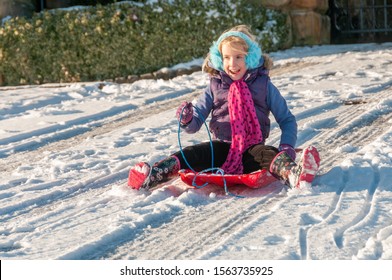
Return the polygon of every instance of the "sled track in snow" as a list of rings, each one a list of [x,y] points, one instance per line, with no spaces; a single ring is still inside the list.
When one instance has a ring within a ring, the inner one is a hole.
[[[343,248],[344,233],[350,229],[355,227],[359,223],[365,220],[365,217],[369,215],[371,208],[373,204],[374,196],[375,191],[378,185],[380,180],[378,170],[372,166],[371,171],[373,174],[370,185],[368,183],[368,192],[365,197],[362,209],[354,219],[349,223],[338,228],[334,235],[334,241],[338,248]],[[341,197],[341,192],[340,195]]]

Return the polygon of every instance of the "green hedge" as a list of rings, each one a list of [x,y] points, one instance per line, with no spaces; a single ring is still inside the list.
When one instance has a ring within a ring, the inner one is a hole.
[[[205,56],[212,41],[217,39],[221,32],[237,24],[249,24],[258,37],[265,52],[281,48],[286,39],[286,16],[278,12],[266,9],[252,1],[217,0],[211,1],[187,0],[162,0],[147,4],[128,2],[122,2],[105,6],[88,7],[80,9],[46,11],[35,15],[31,18],[14,18],[5,22],[0,29],[0,72],[2,85],[36,84],[52,82],[69,82],[111,79],[122,76],[135,75],[152,72],[158,69]]]

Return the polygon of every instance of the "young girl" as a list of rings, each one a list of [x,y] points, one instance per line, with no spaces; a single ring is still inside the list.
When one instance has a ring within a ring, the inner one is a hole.
[[[302,171],[294,162],[296,156],[295,147],[297,136],[297,124],[284,99],[276,87],[271,83],[268,72],[273,63],[267,56],[263,56],[260,48],[247,26],[239,25],[225,32],[212,44],[208,55],[203,64],[203,70],[210,75],[210,84],[195,104],[183,102],[177,110],[176,115],[184,131],[188,133],[196,133],[211,113],[210,130],[213,135],[214,167],[220,167],[227,174],[235,174],[250,173],[264,168],[269,170],[277,177],[284,180],[293,187],[297,186]],[[188,167],[180,151],[151,166],[144,162],[139,163],[132,167],[129,174],[128,184],[131,188],[138,189],[142,188],[149,189],[176,176],[179,170]],[[183,149],[184,156],[193,169],[200,171],[211,167],[211,153],[210,142],[205,142]],[[280,144],[278,148],[265,145],[265,140],[269,137],[270,127],[269,112],[273,114],[281,130]],[[292,174],[296,174],[294,181],[288,179]],[[270,166],[275,157],[277,164]]]

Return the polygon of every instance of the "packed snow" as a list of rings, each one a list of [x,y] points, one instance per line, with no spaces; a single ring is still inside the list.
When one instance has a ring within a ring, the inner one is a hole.
[[[259,189],[249,189],[241,186],[229,188],[230,193],[241,196],[227,195],[221,187],[210,185],[200,189],[190,188],[177,178],[151,191],[135,191],[126,186],[129,167],[140,161],[155,162],[179,150],[177,121],[174,113],[183,100],[194,100],[207,87],[208,79],[205,73],[199,72],[169,80],[141,80],[131,84],[101,82],[66,84],[50,84],[0,88],[0,258],[9,260],[84,259],[190,260],[246,260],[319,259],[323,260],[392,259],[392,43],[378,44],[334,45],[295,48],[270,54],[275,64],[270,78],[286,99],[298,122],[298,148],[315,145],[321,153],[321,168],[311,188],[289,190],[280,181]],[[192,135],[180,134],[183,146],[210,140],[203,126],[199,133]],[[274,121],[267,145],[278,145],[281,132]],[[200,58],[193,63],[202,64]]]

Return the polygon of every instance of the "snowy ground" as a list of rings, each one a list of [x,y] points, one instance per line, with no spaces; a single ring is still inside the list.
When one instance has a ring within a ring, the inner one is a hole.
[[[200,72],[166,81],[143,80],[132,84],[91,83],[62,85],[48,84],[39,86],[7,87],[0,88],[0,259],[234,259],[392,259],[392,43],[311,47],[298,48],[271,54],[276,65],[271,74],[273,83],[282,91],[299,123],[298,147],[315,144],[322,154],[322,167],[312,189],[288,191],[279,183],[257,190],[235,187],[229,190],[246,198],[227,197],[221,187],[211,186],[198,190],[188,188],[177,179],[152,192],[130,190],[126,185],[129,167],[139,161],[156,161],[178,150],[175,110],[183,100],[192,100],[203,90],[207,82],[206,75]],[[182,135],[182,144],[186,145],[209,140],[203,127],[201,132],[190,137]],[[280,134],[275,122],[268,144],[277,145]]]

